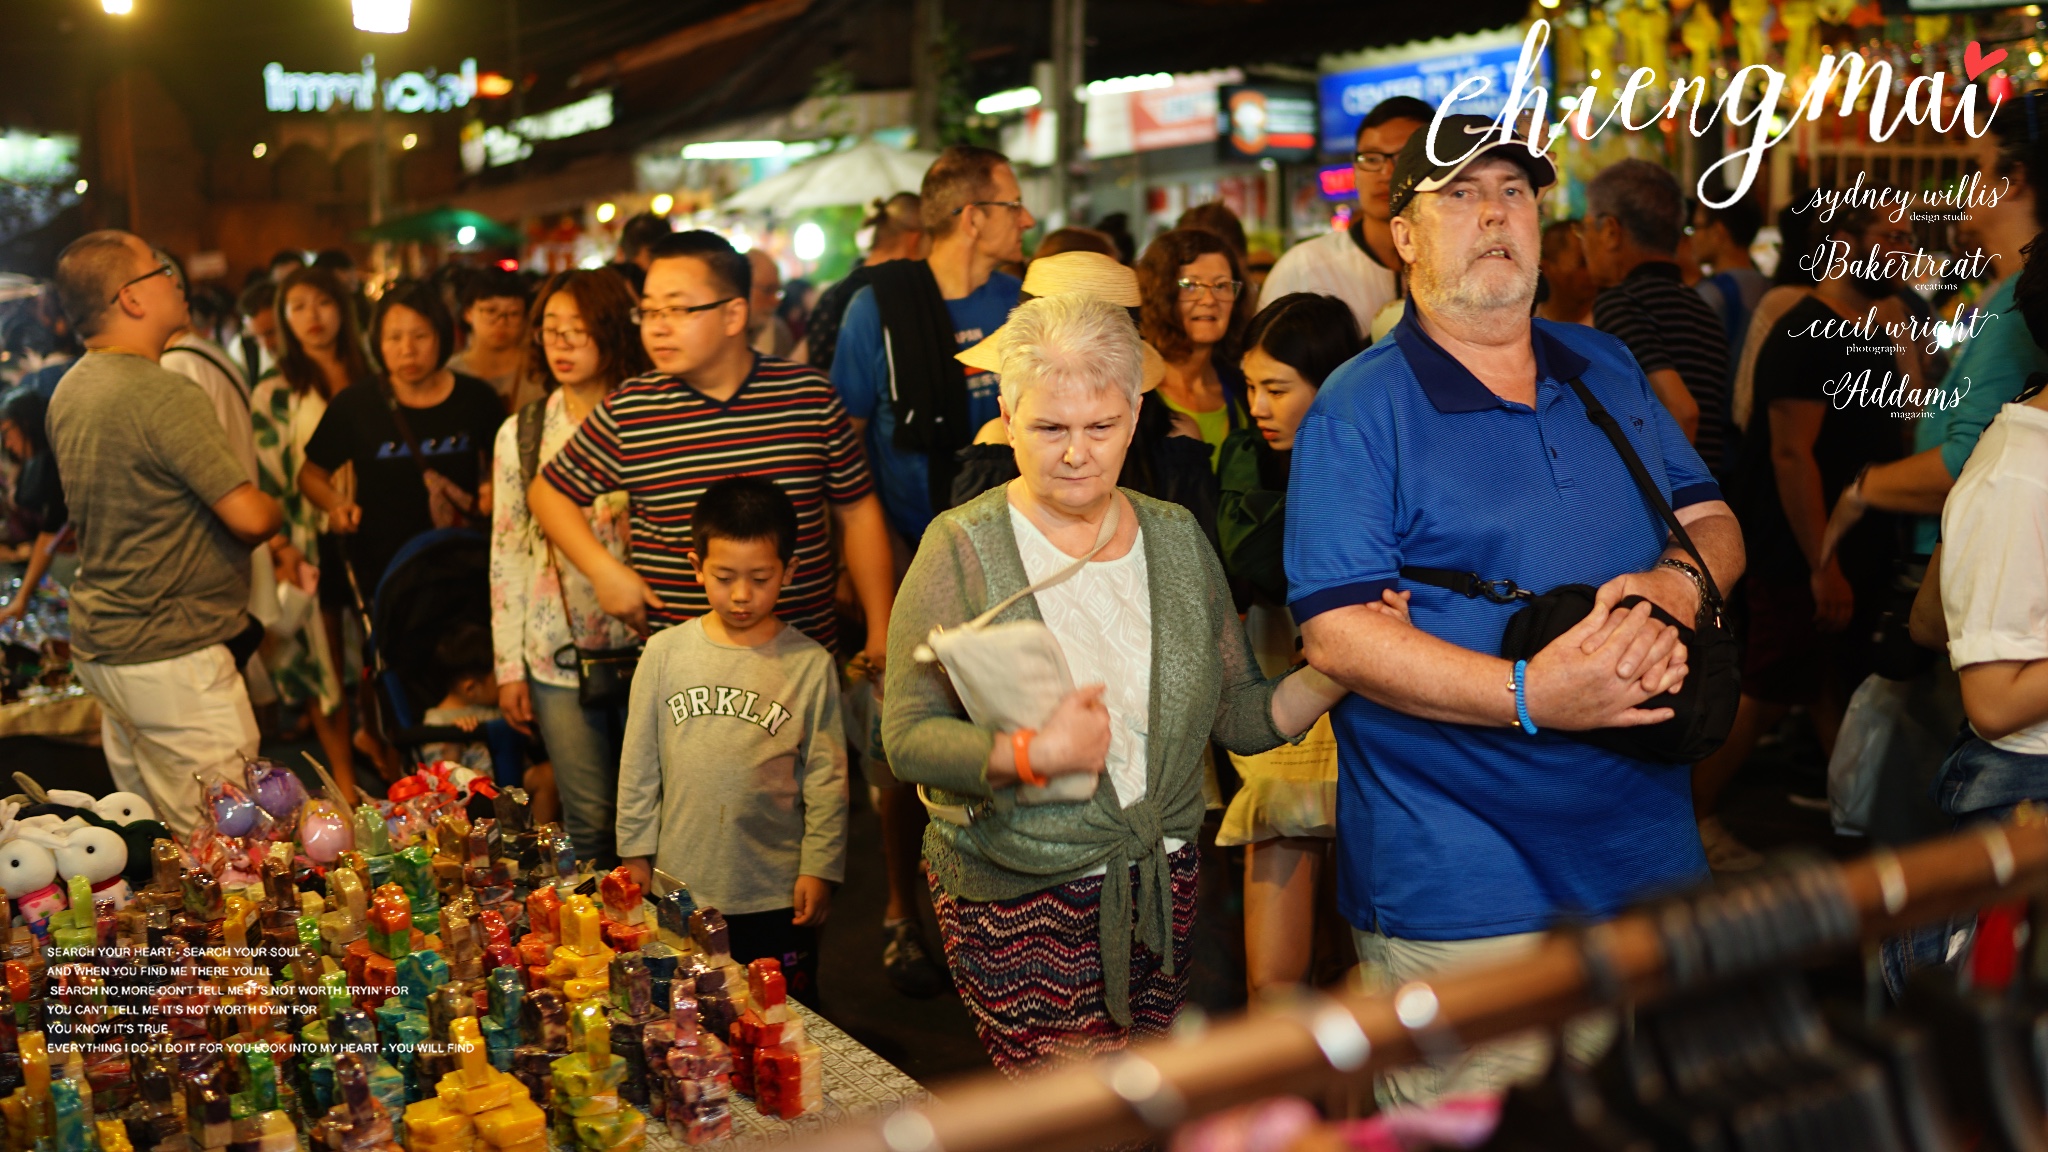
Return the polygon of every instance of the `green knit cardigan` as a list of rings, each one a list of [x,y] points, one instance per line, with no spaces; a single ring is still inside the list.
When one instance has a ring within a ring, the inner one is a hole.
[[[1212,738],[1234,753],[1254,755],[1288,741],[1271,722],[1271,699],[1279,679],[1262,679],[1216,555],[1193,516],[1184,508],[1125,490],[1141,528],[1151,594],[1152,660],[1145,798],[1125,809],[1107,779],[1087,802],[1018,806],[1012,788],[991,788],[985,771],[995,734],[970,723],[942,668],[915,662],[912,653],[934,627],[956,627],[1029,583],[1015,539],[1005,489],[999,486],[933,520],[896,597],[891,618],[881,741],[897,778],[928,787],[934,800],[978,807],[971,827],[932,820],[925,836],[925,853],[937,882],[954,897],[978,901],[1014,899],[1107,868],[1100,913],[1105,998],[1114,1021],[1129,1025],[1129,955],[1133,926],[1130,886],[1116,881],[1136,865],[1140,881],[1135,936],[1173,969],[1171,884],[1162,840],[1196,841],[1204,810],[1201,773],[1204,748]],[[1042,619],[1034,597],[1023,598],[997,620]]]

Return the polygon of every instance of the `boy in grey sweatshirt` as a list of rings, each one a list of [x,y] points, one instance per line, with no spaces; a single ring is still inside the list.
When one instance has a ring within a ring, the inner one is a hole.
[[[833,885],[843,879],[848,791],[838,675],[831,653],[773,615],[795,548],[798,521],[790,499],[767,479],[739,478],[714,484],[698,502],[693,518],[693,562],[708,594],[713,613],[661,631],[649,642],[634,676],[619,780],[617,840],[625,865],[645,887],[654,866],[687,882],[700,905],[716,907],[727,916],[735,961],[771,956],[782,962],[790,995],[815,1002],[816,932],[827,916]]]

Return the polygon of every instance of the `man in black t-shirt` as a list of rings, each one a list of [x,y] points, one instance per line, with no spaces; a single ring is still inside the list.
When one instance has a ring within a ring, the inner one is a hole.
[[[1720,788],[1765,732],[1775,728],[1791,704],[1809,704],[1824,749],[1830,750],[1849,694],[1870,671],[1869,637],[1897,555],[1897,525],[1892,517],[1871,514],[1850,533],[1825,565],[1819,563],[1822,535],[1836,498],[1864,467],[1904,456],[1908,423],[1890,402],[1902,384],[1906,393],[1933,383],[1903,378],[1899,345],[1870,315],[1899,285],[1881,268],[1887,254],[1915,250],[1908,226],[1865,208],[1838,211],[1813,251],[1784,253],[1825,275],[1812,293],[1779,319],[1759,351],[1755,371],[1755,399],[1736,472],[1736,499],[1749,560],[1746,590],[1750,617],[1740,713],[1729,741],[1695,773],[1695,811],[1707,815]]]

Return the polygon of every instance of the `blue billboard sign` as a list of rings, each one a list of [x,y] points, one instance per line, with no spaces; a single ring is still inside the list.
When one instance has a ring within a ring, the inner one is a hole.
[[[1373,107],[1396,94],[1416,97],[1435,108],[1462,83],[1475,76],[1485,76],[1489,82],[1481,96],[1461,98],[1453,112],[1493,116],[1503,107],[1520,58],[1520,43],[1476,51],[1464,52],[1321,76],[1320,80],[1320,132],[1323,151],[1333,155],[1348,155],[1354,150],[1358,124]],[[1531,83],[1541,83],[1544,70],[1540,65]]]

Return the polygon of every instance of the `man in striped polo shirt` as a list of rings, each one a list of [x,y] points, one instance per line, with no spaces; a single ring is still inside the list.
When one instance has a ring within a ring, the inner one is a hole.
[[[1676,254],[1685,220],[1678,181],[1660,165],[1631,158],[1607,167],[1589,184],[1584,239],[1587,269],[1603,290],[1593,302],[1594,326],[1621,339],[1644,371],[1652,388],[1717,478],[1727,473],[1723,452],[1727,428],[1726,386],[1729,345],[1720,317],[1683,279]]]
[[[882,663],[893,590],[891,557],[883,513],[853,426],[827,378],[810,367],[756,354],[747,344],[751,269],[746,258],[713,232],[694,231],[669,235],[653,245],[638,317],[642,339],[658,372],[628,381],[613,391],[534,481],[528,499],[535,518],[565,558],[588,576],[605,611],[646,633],[704,614],[710,605],[691,563],[690,529],[696,501],[713,482],[736,476],[766,477],[784,489],[797,507],[800,533],[777,614],[832,652],[836,648],[834,534],[838,536],[869,627],[864,654],[877,669]],[[602,494],[623,490],[630,498],[631,566],[614,558],[598,541],[580,510]]]

